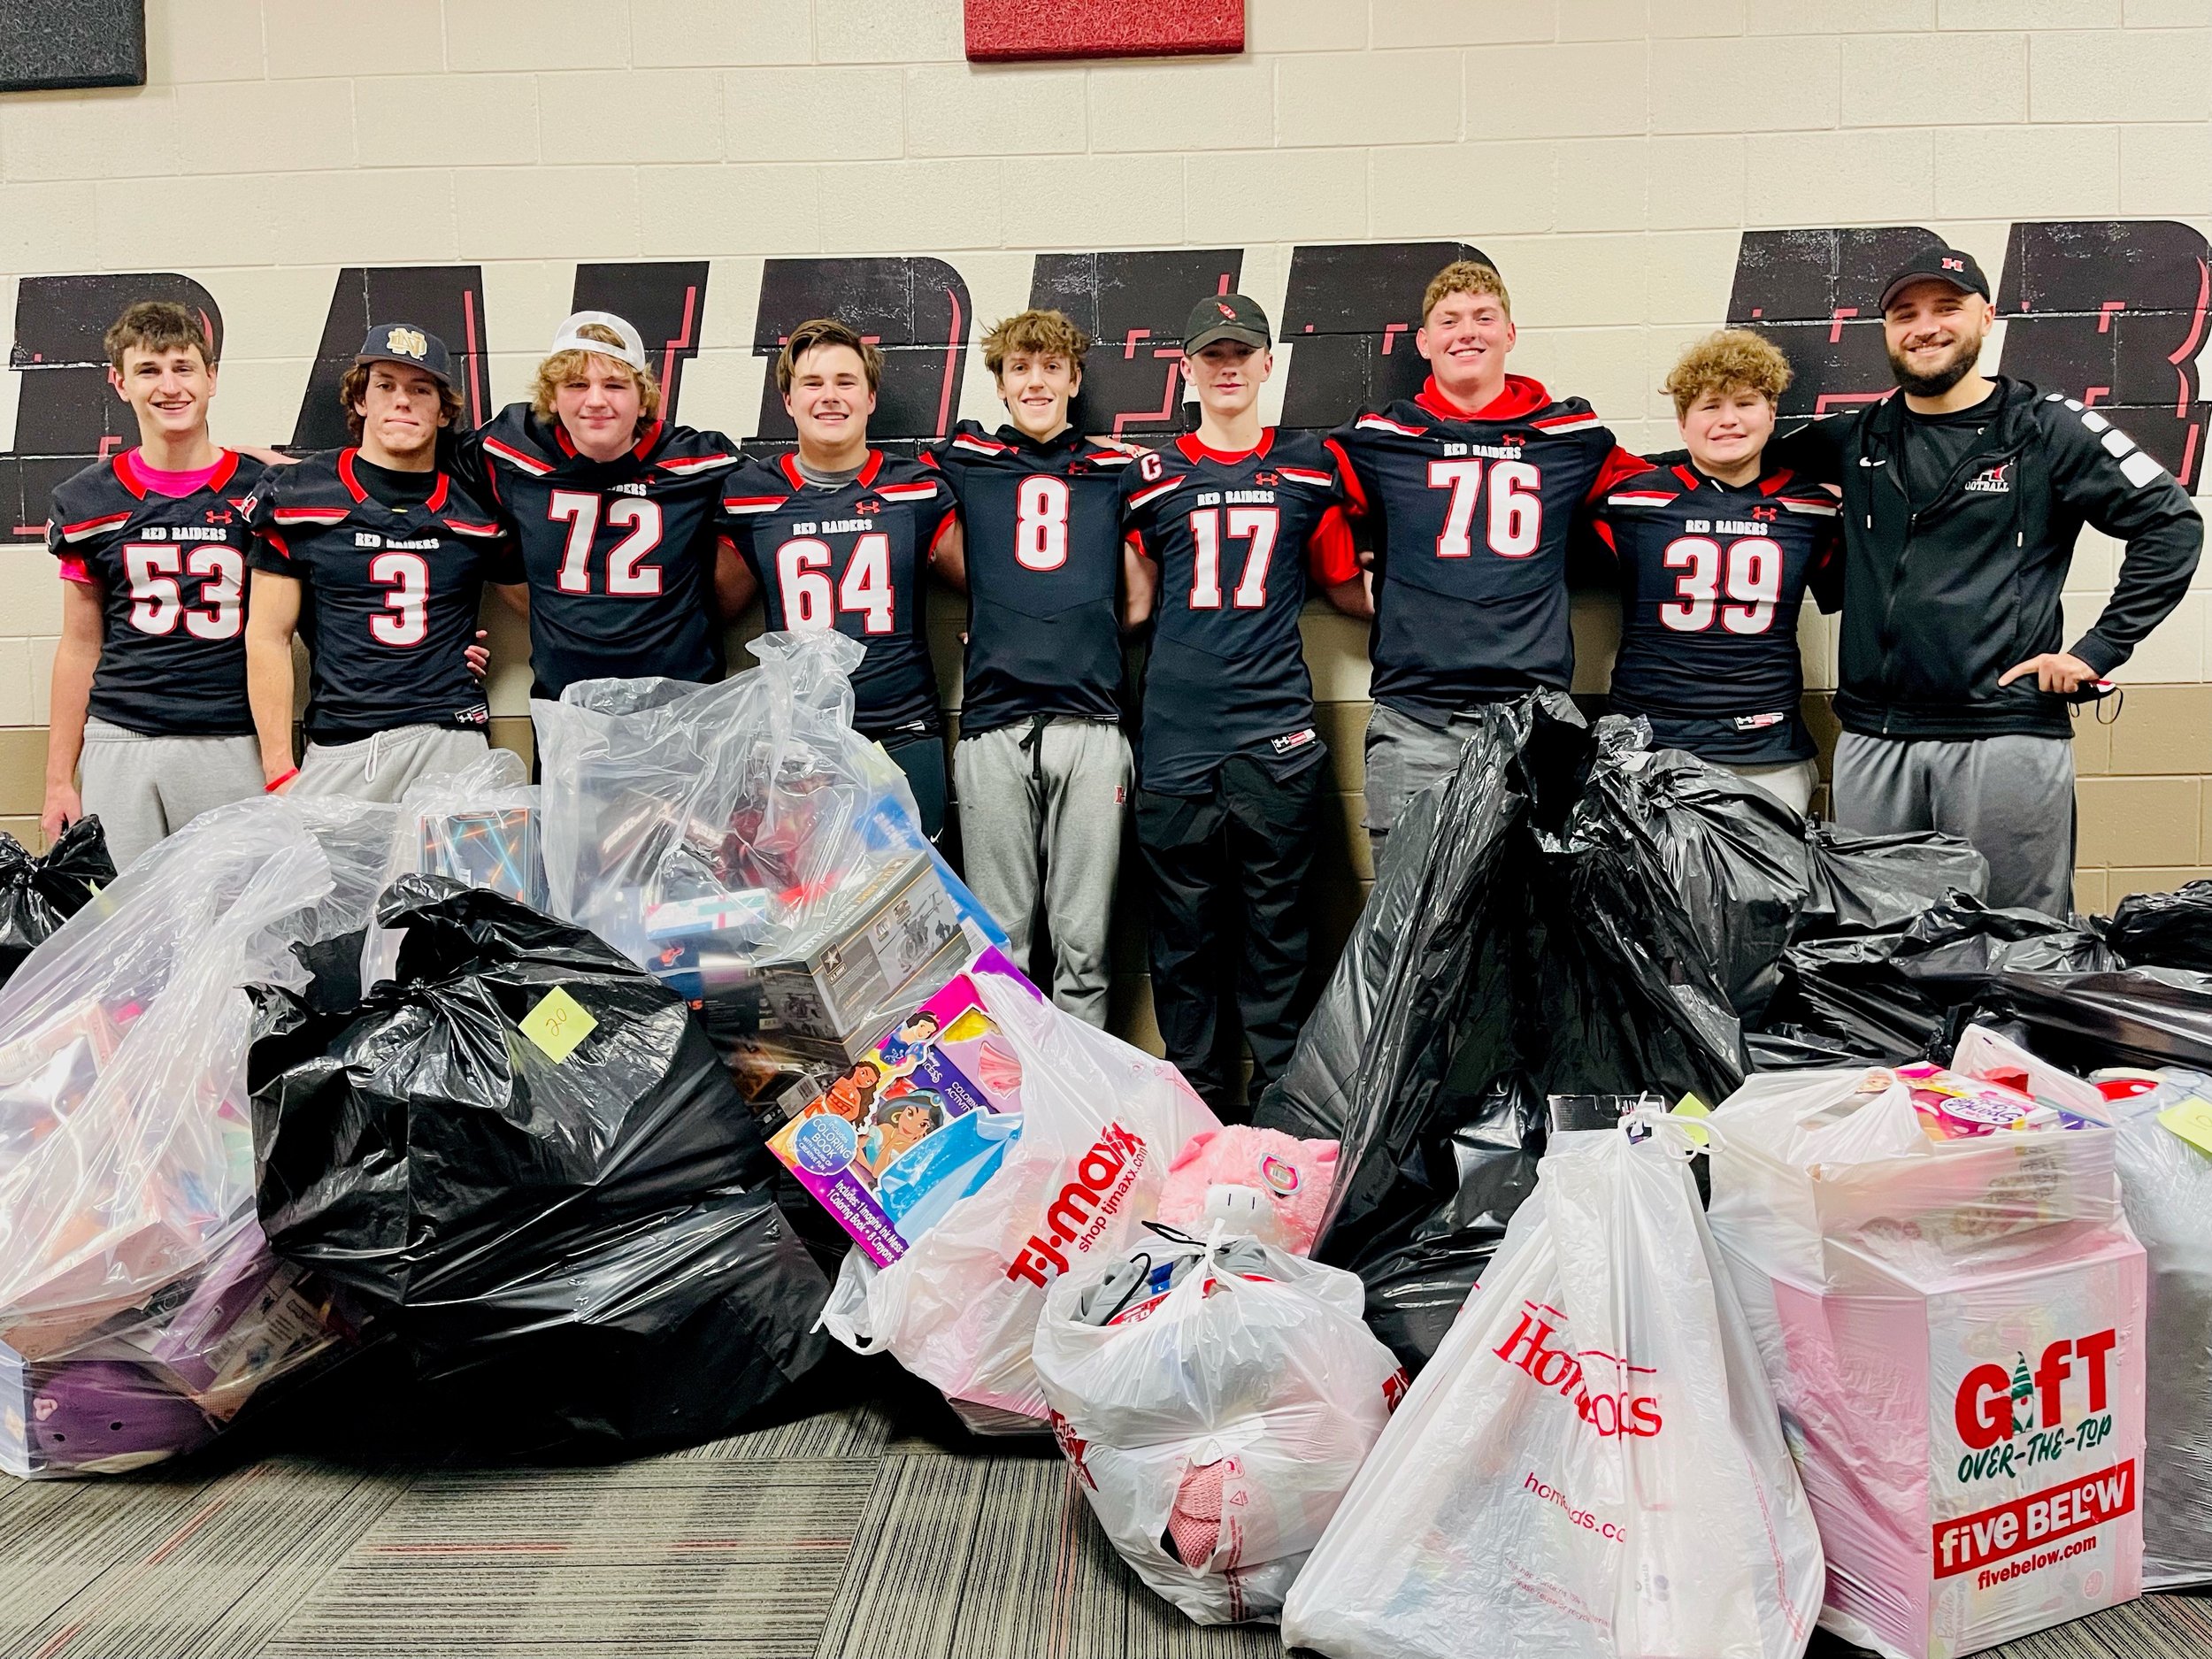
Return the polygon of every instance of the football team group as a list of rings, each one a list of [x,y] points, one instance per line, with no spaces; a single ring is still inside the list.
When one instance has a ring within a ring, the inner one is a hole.
[[[208,430],[219,369],[200,318],[170,303],[134,304],[106,335],[113,385],[135,412],[141,441],[55,489],[50,534],[65,595],[52,680],[44,829],[97,813],[121,864],[203,810],[266,790],[396,797],[420,774],[454,769],[485,749],[483,586],[526,616],[537,697],[600,677],[719,678],[726,625],[759,600],[768,629],[836,629],[860,642],[855,722],[902,766],[933,838],[956,801],[966,878],[1025,959],[1039,921],[1050,936],[1054,997],[1094,1023],[1106,1019],[1108,924],[1129,803],[1146,869],[1153,1003],[1169,1057],[1217,1103],[1239,1069],[1218,1010],[1234,1005],[1257,1092],[1293,1048],[1310,937],[1305,892],[1332,787],[1299,626],[1310,594],[1371,623],[1373,710],[1365,738],[1365,826],[1379,851],[1410,796],[1449,772],[1484,703],[1536,693],[1571,720],[1569,549],[1610,550],[1624,603],[1609,706],[1804,810],[1818,776],[1797,642],[1802,597],[1841,612],[1832,816],[1863,831],[1940,829],[1967,836],[1992,862],[1992,902],[2067,910],[2074,861],[2070,716],[2182,599],[2200,552],[2201,521],[2181,486],[2093,408],[1976,367],[1992,318],[1987,281],[1970,256],[1935,245],[1887,281],[1880,308],[1898,394],[1776,437],[1786,359],[1756,334],[1720,332],[1686,351],[1667,378],[1684,449],[1648,459],[1622,450],[1589,404],[1507,371],[1517,333],[1500,273],[1471,261],[1439,272],[1420,301],[1424,389],[1320,436],[1263,426],[1258,400],[1274,366],[1267,315],[1237,294],[1201,298],[1180,341],[1197,427],[1155,449],[1088,437],[1070,424],[1089,341],[1059,311],[1026,310],[989,330],[982,351],[1008,419],[993,431],[967,420],[912,461],[870,447],[882,360],[874,346],[832,318],[795,328],[773,369],[798,437],[795,453],[749,457],[723,434],[669,424],[642,340],[621,318],[582,311],[563,324],[525,402],[467,431],[446,347],[405,322],[373,327],[339,391],[353,445],[303,459],[219,448]],[[924,618],[932,579],[966,594],[964,683],[949,779]],[[2126,543],[2112,598],[2068,646],[2060,596],[2085,522]],[[1125,641],[1147,634],[1133,749],[1125,729]],[[295,636],[309,657],[303,752],[295,752]]]

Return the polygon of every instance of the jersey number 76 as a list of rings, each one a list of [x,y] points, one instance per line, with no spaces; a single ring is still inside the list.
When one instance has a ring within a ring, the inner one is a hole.
[[[1487,544],[1491,552],[1503,558],[1523,558],[1534,553],[1540,545],[1542,522],[1540,469],[1527,462],[1500,460],[1488,464]],[[1434,555],[1440,558],[1466,558],[1471,557],[1473,521],[1482,489],[1486,463],[1479,459],[1431,460],[1428,465],[1428,488],[1450,490],[1443,526],[1437,538]]]

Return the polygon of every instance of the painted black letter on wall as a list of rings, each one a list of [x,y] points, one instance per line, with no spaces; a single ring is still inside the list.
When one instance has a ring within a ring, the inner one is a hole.
[[[765,260],[755,330],[754,354],[772,360],[795,326],[815,317],[835,316],[879,345],[886,359],[877,411],[870,424],[871,441],[910,445],[944,434],[957,415],[964,364],[972,323],[972,304],[964,278],[942,260],[922,257],[776,259]],[[775,384],[772,367],[764,380],[756,437],[764,446],[792,445],[796,434]]]
[[[1442,266],[1459,259],[1489,260],[1480,250],[1462,242],[1298,246],[1293,254],[1281,329],[1282,340],[1293,346],[1281,425],[1325,430],[1335,426],[1363,406],[1409,397],[1419,391],[1428,372],[1412,337],[1421,325],[1420,303],[1428,282]]]
[[[676,418],[683,365],[696,357],[708,283],[709,262],[701,261],[579,265],[576,273],[571,308],[607,311],[624,318],[638,329],[663,391],[662,419],[672,423]]]
[[[415,323],[442,339],[451,357],[457,386],[464,400],[463,424],[472,427],[488,417],[483,296],[480,266],[348,268],[340,272],[292,438],[295,447],[334,449],[351,442],[338,400],[339,383],[373,325],[399,322]]]
[[[1038,255],[1033,265],[1030,305],[1064,311],[1095,341],[1086,360],[1083,388],[1072,413],[1073,423],[1083,432],[1137,437],[1172,435],[1185,430],[1179,342],[1191,310],[1202,297],[1236,290],[1240,271],[1240,249]]]
[[[1878,305],[1882,284],[1890,272],[1937,237],[1916,227],[1747,232],[1742,235],[1727,318],[1730,326],[1755,328],[1781,347],[1795,375],[1780,404],[1784,415],[1815,415],[1878,399],[1894,387],[1886,354]]]

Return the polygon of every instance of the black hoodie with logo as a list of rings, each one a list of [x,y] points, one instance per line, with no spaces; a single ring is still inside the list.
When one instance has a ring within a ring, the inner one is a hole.
[[[2067,699],[2039,690],[2033,674],[2000,688],[1998,677],[2032,657],[2068,648],[2101,676],[2118,667],[2183,599],[2202,549],[2202,518],[2176,480],[2094,408],[2008,377],[1993,377],[1997,388],[1986,423],[1933,497],[1915,506],[1905,475],[1909,414],[1901,396],[1811,424],[1777,445],[1792,465],[1840,485],[1846,549],[1836,717],[1848,732],[1899,738],[1961,740],[2009,733],[2069,737],[2071,726]],[[2064,647],[2061,597],[2078,534],[2085,523],[2126,543],[2116,589],[2093,626],[2070,648]]]

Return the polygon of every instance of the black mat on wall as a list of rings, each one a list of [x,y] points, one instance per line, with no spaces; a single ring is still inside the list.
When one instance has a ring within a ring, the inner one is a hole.
[[[144,85],[146,79],[144,0],[0,0],[0,93],[74,88]]]

